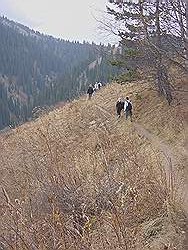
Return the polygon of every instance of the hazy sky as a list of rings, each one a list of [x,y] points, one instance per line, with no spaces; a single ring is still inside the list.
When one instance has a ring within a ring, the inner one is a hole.
[[[95,16],[99,20],[104,13],[107,0],[41,0],[0,0],[0,15],[4,15],[11,19],[15,20],[24,24],[34,29],[44,33],[65,39],[83,41],[107,42],[108,39],[105,40],[106,35],[102,35],[100,30],[97,28],[100,24],[94,18]]]

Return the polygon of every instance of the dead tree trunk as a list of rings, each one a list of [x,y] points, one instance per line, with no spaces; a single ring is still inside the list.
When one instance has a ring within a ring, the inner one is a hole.
[[[172,97],[172,93],[168,75],[166,67],[163,62],[163,56],[161,52],[162,50],[161,34],[160,19],[160,6],[161,0],[157,0],[156,3],[156,44],[159,50],[155,52],[157,53],[157,58],[156,69],[157,67],[156,73],[157,71],[156,78],[157,78],[156,81],[158,89],[159,94],[165,96],[165,97],[170,105],[173,98]]]

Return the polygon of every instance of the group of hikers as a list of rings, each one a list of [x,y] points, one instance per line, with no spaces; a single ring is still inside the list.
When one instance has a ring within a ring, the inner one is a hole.
[[[122,117],[121,116],[121,112],[124,111],[126,119],[128,119],[129,116],[132,123],[132,103],[130,99],[128,98],[130,97],[126,97],[125,101],[121,98],[118,99],[116,103],[116,109],[118,118]]]
[[[100,82],[96,82],[93,87],[92,83],[91,85],[90,83],[88,90],[87,91],[87,93],[90,100],[91,98],[95,93],[98,89],[99,91],[102,86],[102,83]]]
[[[132,103],[130,99],[128,98],[130,97],[126,97],[125,101],[123,98],[118,98],[117,102],[116,103],[116,107],[117,117],[120,118],[121,116],[122,110],[125,114],[125,116],[127,120],[130,116],[131,123],[132,121]],[[88,99],[92,99],[91,98],[95,93],[98,90],[102,87],[102,83],[98,82],[97,81],[94,85],[90,84],[88,90],[87,89]]]

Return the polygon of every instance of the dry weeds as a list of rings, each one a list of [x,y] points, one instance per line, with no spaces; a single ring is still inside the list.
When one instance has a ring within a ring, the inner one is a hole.
[[[86,101],[85,97],[68,104],[16,129],[10,133],[0,137],[0,164],[1,168],[0,217],[0,249],[60,249],[73,250],[90,249],[97,250],[104,249],[108,250],[175,249],[182,249],[183,236],[182,231],[184,216],[180,206],[174,205],[173,189],[169,186],[163,164],[163,157],[159,151],[155,150],[145,138],[139,136],[130,122],[126,122],[123,117],[117,122],[114,107],[117,97],[130,95],[134,102],[137,110],[135,114],[137,120],[143,121],[152,130],[155,122],[154,116],[158,121],[165,108],[165,116],[169,115],[168,124],[175,123],[163,102],[160,104],[155,94],[148,95],[147,89],[141,94],[142,89],[149,87],[143,84],[135,88],[131,85],[127,87],[111,85],[104,88],[90,101]],[[161,127],[158,123],[154,128],[166,129],[161,118]],[[161,106],[160,112],[150,110],[157,105]],[[183,133],[183,128],[178,126],[179,133]],[[140,91],[141,95],[141,100],[135,93]],[[172,134],[177,127],[174,125]]]

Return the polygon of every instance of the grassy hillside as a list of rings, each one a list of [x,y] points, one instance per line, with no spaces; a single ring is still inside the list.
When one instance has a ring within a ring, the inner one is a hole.
[[[114,50],[112,46],[90,44],[86,42],[81,43],[77,42],[71,42],[56,38],[34,31],[23,25],[0,16],[0,81],[0,130],[8,126],[14,127],[32,118],[34,108],[54,105],[58,102],[71,100],[83,93],[85,93],[90,83],[95,83],[96,81],[107,82],[119,72],[108,63],[109,57]]]
[[[187,159],[187,107],[186,92],[178,92],[178,98],[170,108],[152,89],[149,83],[142,81],[135,85],[131,84],[124,86],[113,84],[102,88],[89,102],[85,96],[49,113],[34,121],[21,126],[5,134],[1,135],[0,140],[1,189],[0,198],[1,202],[0,209],[1,218],[0,225],[0,240],[2,249],[94,249],[98,250],[103,249],[133,249],[140,250],[185,249],[186,239],[186,225],[187,205],[184,193],[186,187]],[[115,115],[115,103],[118,96],[131,96],[134,106],[134,122],[125,121],[124,116],[118,121]]]

